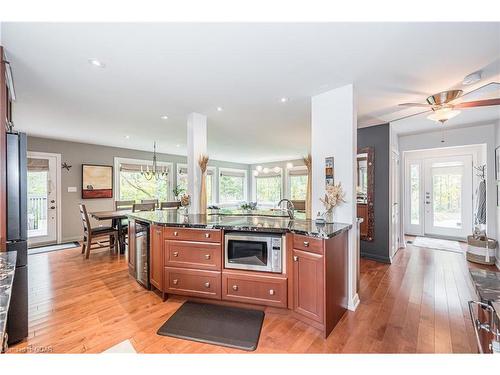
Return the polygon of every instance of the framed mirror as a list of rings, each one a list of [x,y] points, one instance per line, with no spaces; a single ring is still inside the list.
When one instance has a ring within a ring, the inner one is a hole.
[[[374,185],[374,151],[372,147],[368,147],[364,148],[358,149],[357,160],[357,217],[363,219],[363,221],[360,225],[360,239],[364,241],[373,241],[374,239]]]

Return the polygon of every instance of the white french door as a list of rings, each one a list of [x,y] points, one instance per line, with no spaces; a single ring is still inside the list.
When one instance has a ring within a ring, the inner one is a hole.
[[[460,238],[464,238],[471,233],[473,220],[472,165],[472,155],[456,156],[424,159],[424,211],[425,223],[424,227],[426,235]]]
[[[58,205],[59,197],[59,175],[60,156],[56,154],[52,154],[35,152],[28,152],[28,176],[27,181],[28,200],[27,204],[28,220],[28,242],[30,246],[53,243],[57,242],[58,238],[58,216],[59,209]]]
[[[473,173],[472,169],[473,159],[472,155],[459,155],[455,156],[432,157],[406,160],[405,169],[405,233],[412,235],[424,235],[449,238],[465,239],[467,235],[471,233],[473,226]]]

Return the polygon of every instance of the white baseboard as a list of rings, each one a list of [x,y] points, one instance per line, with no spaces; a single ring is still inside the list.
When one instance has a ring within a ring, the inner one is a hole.
[[[347,309],[351,311],[355,311],[357,308],[360,302],[359,296],[357,292],[349,302],[347,308]]]

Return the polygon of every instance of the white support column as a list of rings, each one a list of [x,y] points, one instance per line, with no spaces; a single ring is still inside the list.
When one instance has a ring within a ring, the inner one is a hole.
[[[312,169],[312,220],[316,217],[318,211],[324,212],[324,208],[319,199],[325,195],[325,158],[334,156],[334,179],[336,184],[341,183],[344,190],[346,202],[336,208],[334,214],[334,221],[351,224],[353,228],[349,233],[348,274],[348,296],[347,307],[354,311],[360,301],[356,291],[357,266],[356,247],[357,237],[356,214],[356,179],[357,133],[357,116],[353,86],[350,84],[312,97],[311,141]]]
[[[188,193],[191,197],[191,205],[188,213],[197,214],[200,212],[199,202],[200,204],[200,192],[201,172],[198,163],[200,155],[207,155],[207,119],[205,115],[197,113],[192,113],[188,115],[187,128],[187,155],[188,177]]]

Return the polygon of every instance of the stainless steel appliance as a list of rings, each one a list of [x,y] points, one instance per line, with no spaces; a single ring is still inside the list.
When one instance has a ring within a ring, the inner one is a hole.
[[[269,233],[228,232],[225,236],[225,247],[224,251],[225,261],[225,268],[249,270],[267,272],[282,273],[284,246],[285,241],[283,236],[279,234]]]
[[[7,319],[8,344],[13,344],[28,336],[28,286],[27,263],[27,146],[26,133],[8,132],[7,136],[7,155],[6,159],[7,169],[7,179],[6,183],[7,197],[7,251],[17,251],[17,259],[10,304]]]
[[[486,303],[477,301],[468,301],[470,316],[474,327],[479,353],[493,353],[500,354],[500,320],[493,306]],[[476,316],[475,311],[479,314]],[[477,306],[477,310],[473,307]]]
[[[149,259],[150,237],[150,227],[148,223],[143,222],[135,220],[135,225],[135,276],[136,280],[142,285],[148,289],[150,289],[149,267]]]

